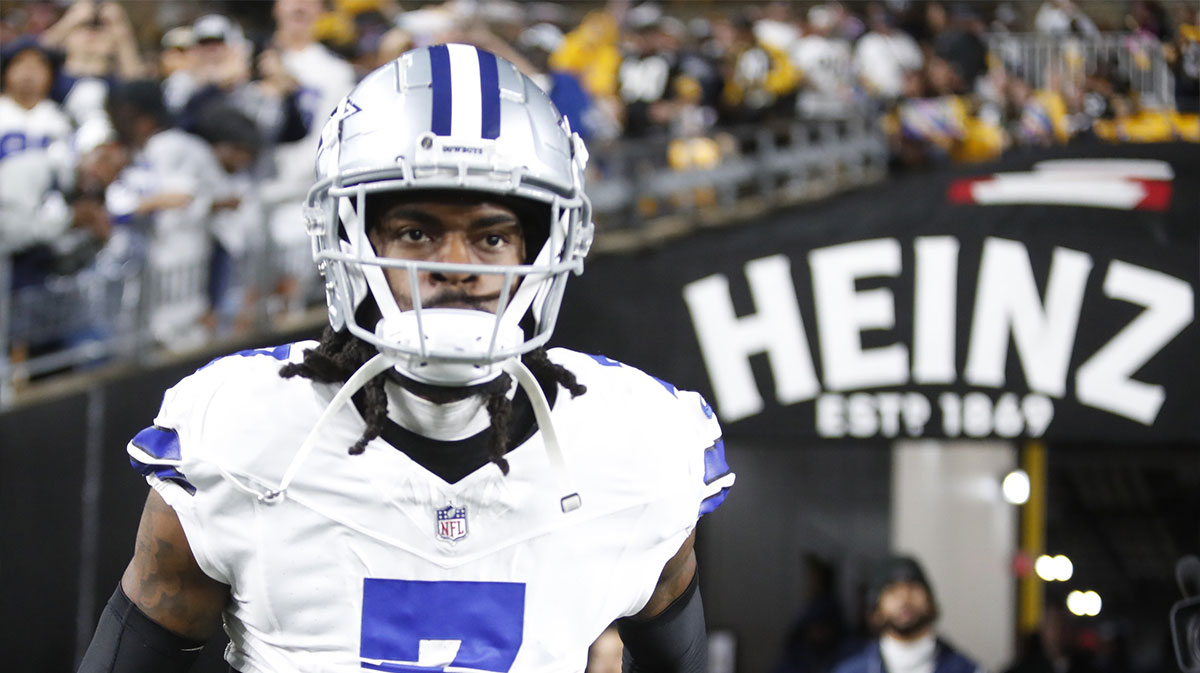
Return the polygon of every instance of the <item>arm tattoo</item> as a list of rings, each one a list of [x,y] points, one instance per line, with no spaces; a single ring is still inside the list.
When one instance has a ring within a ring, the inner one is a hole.
[[[229,587],[207,576],[196,563],[174,510],[167,505],[155,491],[151,490],[140,522],[134,556],[122,579],[122,585],[132,601],[151,619],[177,634],[200,640],[208,638],[216,629],[221,611],[229,597]]]

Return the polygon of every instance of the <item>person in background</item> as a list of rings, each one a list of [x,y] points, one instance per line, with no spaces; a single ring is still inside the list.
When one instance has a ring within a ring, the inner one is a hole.
[[[194,73],[196,56],[196,42],[190,25],[172,27],[164,33],[160,41],[159,62],[157,76],[162,82],[165,103],[169,109],[177,111],[182,109],[196,89],[197,85]]]
[[[798,111],[802,118],[838,118],[850,113],[853,108],[853,86],[850,42],[836,34],[840,20],[840,8],[833,5],[821,4],[808,9],[805,33],[797,39],[790,51],[791,60],[803,75],[804,79],[798,100]]]
[[[897,19],[883,4],[871,3],[867,8],[867,22],[871,30],[859,39],[855,47],[854,62],[858,77],[867,93],[886,102],[894,100],[904,92],[905,79],[912,73],[919,72],[924,64],[924,56],[916,41],[896,27]]]
[[[678,74],[678,52],[669,47],[674,39],[664,28],[662,10],[654,3],[644,3],[630,11],[627,16],[629,31],[625,36],[625,50],[619,70],[619,89],[624,108],[624,136],[634,138],[665,134],[678,109],[673,81]]]
[[[58,55],[31,38],[22,38],[0,50],[0,162],[19,153],[29,151],[43,151],[53,143],[67,140],[73,132],[72,124],[59,105],[49,97],[60,60]]]
[[[936,635],[933,626],[938,617],[938,609],[932,588],[919,562],[910,556],[895,555],[887,558],[877,568],[868,595],[867,605],[869,626],[878,636],[859,653],[839,665],[834,673],[982,673],[983,669],[975,662]]]
[[[141,57],[133,26],[124,8],[116,2],[96,2],[81,0],[71,5],[59,20],[39,36],[41,43],[49,48],[62,49],[65,53],[65,61],[50,95],[60,102],[77,127],[90,122],[105,120],[105,100],[109,91],[117,82],[147,76],[147,68]]]
[[[322,13],[321,0],[276,0],[273,6],[274,29],[269,46],[259,55],[258,66],[260,72],[273,77],[285,76],[295,81],[299,109],[308,129],[306,134],[264,150],[262,161],[266,164],[259,194],[267,214],[269,241],[273,257],[273,272],[277,279],[271,312],[277,314],[293,314],[303,309],[306,295],[316,282],[303,229],[295,224],[303,220],[302,200],[311,182],[311,166],[317,150],[321,126],[339,101],[355,84],[355,72],[351,65],[318,42],[314,36],[315,25]]]
[[[41,34],[40,40],[47,48],[62,48],[66,54],[63,70],[65,75],[72,78],[129,79],[143,76],[145,72],[130,20],[122,6],[115,2],[93,2],[89,0],[78,0],[69,7],[60,20]]]
[[[1100,33],[1096,25],[1073,0],[1044,0],[1038,9],[1034,17],[1034,27],[1036,32],[1048,35],[1074,35],[1094,36]]]
[[[157,283],[149,288],[151,307],[150,329],[156,340],[165,347],[178,350],[195,347],[208,337],[198,320],[209,309],[204,288],[210,253],[210,219],[227,197],[225,176],[208,143],[173,126],[157,81],[137,80],[118,85],[109,95],[107,107],[118,138],[131,154],[131,165],[124,170],[107,194],[116,223],[132,225],[146,237],[147,262]]]
[[[603,120],[599,110],[593,106],[591,97],[583,87],[578,76],[570,72],[553,68],[550,62],[550,56],[561,44],[564,36],[558,28],[548,23],[541,23],[530,27],[521,33],[517,43],[538,71],[530,76],[548,94],[558,110],[569,120],[571,127],[586,141],[591,141],[598,127],[602,130],[602,135],[611,136],[617,120]],[[603,133],[603,129],[610,129],[608,134]]]
[[[211,225],[213,251],[209,268],[208,290],[210,309],[201,321],[216,336],[246,332],[253,325],[253,309],[257,301],[257,273],[265,242],[262,207],[257,195],[258,182],[253,172],[260,145],[260,139],[254,123],[234,107],[207,107],[197,126],[198,135],[209,143],[225,175],[224,197],[213,203]]]
[[[262,145],[294,141],[307,136],[310,120],[303,108],[303,93],[297,81],[278,64],[278,58],[268,49],[259,56],[257,78],[251,66],[251,43],[245,38],[239,25],[224,15],[210,14],[199,18],[192,24],[191,35],[194,45],[189,51],[191,66],[189,70],[178,72],[174,82],[170,80],[164,86],[168,104],[178,117],[178,126],[188,132],[196,134],[200,120],[208,107],[233,106],[256,123]]]
[[[984,77],[988,71],[987,50],[983,37],[986,30],[986,23],[976,10],[964,5],[956,5],[949,13],[946,26],[934,37],[933,52],[952,66],[962,86],[960,93],[970,93],[977,90],[980,78]]]
[[[586,14],[577,27],[566,32],[560,46],[551,54],[549,64],[552,68],[576,74],[597,105],[605,110],[607,116],[615,119],[619,117],[622,107],[619,89],[619,72],[621,65],[622,55],[618,47],[619,27],[610,13],[594,11]]]
[[[30,309],[19,311],[5,328],[10,346],[9,355],[18,372],[30,356],[69,348],[87,341],[105,338],[120,317],[108,313],[108,304],[95,292],[78,293],[73,279],[80,279],[81,284],[99,289],[102,279],[119,278],[129,269],[126,262],[136,262],[136,250],[126,232],[115,229],[106,206],[106,190],[127,163],[127,153],[111,136],[111,130],[89,127],[76,132],[71,153],[66,143],[58,143],[48,152],[24,152],[0,163],[0,256],[8,256],[12,264],[13,303]],[[46,330],[47,317],[56,329]],[[68,281],[50,286],[52,279]]]

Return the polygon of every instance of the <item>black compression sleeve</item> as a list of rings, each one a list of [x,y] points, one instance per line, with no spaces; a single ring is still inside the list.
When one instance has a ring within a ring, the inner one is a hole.
[[[186,673],[197,659],[204,644],[173,633],[149,618],[129,599],[119,584],[102,613],[92,640],[77,673]]]
[[[617,620],[618,632],[624,644],[623,673],[707,673],[707,640],[702,602],[698,586],[698,573],[682,594],[660,614],[648,620],[638,621],[628,618]]]

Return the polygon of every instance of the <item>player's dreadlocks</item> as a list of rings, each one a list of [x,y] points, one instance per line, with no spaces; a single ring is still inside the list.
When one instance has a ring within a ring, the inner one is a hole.
[[[305,351],[302,362],[286,364],[279,373],[284,378],[300,377],[324,383],[343,383],[362,365],[377,354],[375,347],[351,335],[348,330],[335,331],[327,327],[316,347]],[[478,393],[484,395],[491,420],[491,458],[505,475],[509,470],[505,455],[509,447],[509,424],[513,405],[507,394],[512,381],[506,373],[478,388]],[[348,449],[351,455],[361,454],[370,441],[380,436],[386,426],[388,401],[385,389],[386,376],[380,375],[368,382],[355,396],[361,407],[366,423],[363,435]],[[560,385],[576,397],[586,392],[586,387],[578,382],[574,374],[565,368],[550,361],[544,348],[539,348],[523,355],[522,360],[538,380],[548,380]],[[437,395],[447,389],[409,382],[414,391],[438,402]]]

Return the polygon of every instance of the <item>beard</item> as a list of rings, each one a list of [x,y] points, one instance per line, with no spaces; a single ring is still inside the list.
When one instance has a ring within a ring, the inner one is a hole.
[[[901,639],[908,639],[920,634],[932,625],[936,617],[932,610],[911,616],[907,619],[892,617],[884,617],[880,624],[880,632],[892,632]]]

